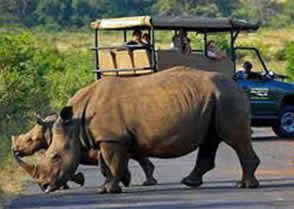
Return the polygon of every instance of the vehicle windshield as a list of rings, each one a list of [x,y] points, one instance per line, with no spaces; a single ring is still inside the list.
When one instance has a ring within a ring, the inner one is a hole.
[[[237,51],[236,56],[236,71],[243,71],[245,70],[244,67],[243,68],[245,62],[250,62],[252,66],[252,67],[251,71],[257,73],[261,74],[265,74],[265,71],[263,67],[261,62],[258,57],[254,51],[246,50],[247,51],[243,50],[245,51]]]

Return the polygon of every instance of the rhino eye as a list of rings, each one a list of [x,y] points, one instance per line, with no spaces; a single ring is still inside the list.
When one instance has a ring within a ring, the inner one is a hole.
[[[32,138],[29,138],[25,141],[28,143],[32,143],[33,142]]]
[[[53,155],[52,153],[51,159],[54,161],[58,161],[62,158],[61,157],[58,153],[54,153]]]

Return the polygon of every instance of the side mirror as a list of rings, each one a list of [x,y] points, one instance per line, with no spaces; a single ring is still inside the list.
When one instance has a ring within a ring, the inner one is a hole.
[[[271,71],[268,73],[270,77],[274,78],[275,77],[275,73]]]
[[[263,80],[262,78],[263,81],[270,80],[274,79],[275,77],[275,73],[271,71],[269,71],[269,72],[263,75]]]

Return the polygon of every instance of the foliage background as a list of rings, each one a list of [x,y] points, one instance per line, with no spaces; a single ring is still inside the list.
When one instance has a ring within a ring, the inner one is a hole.
[[[293,23],[294,19],[294,0],[180,0],[97,0],[65,0],[61,1],[57,0],[0,0],[0,21],[3,24],[19,24],[31,27],[33,26],[46,27],[52,29],[60,29],[66,27],[84,27],[88,25],[90,20],[105,17],[114,17],[151,14],[156,15],[196,15],[216,17],[229,17],[229,16],[259,21],[266,25],[270,25],[276,27],[282,27]]]
[[[19,182],[23,178],[17,167],[10,157],[10,139],[12,135],[16,135],[24,132],[31,128],[35,120],[34,115],[39,114],[44,116],[50,113],[58,111],[76,91],[86,85],[94,79],[94,75],[90,72],[91,68],[91,55],[90,50],[81,51],[79,48],[72,47],[69,53],[59,50],[50,37],[53,36],[43,33],[39,33],[35,35],[30,32],[24,31],[15,31],[12,33],[2,33],[0,36],[0,116],[0,156],[1,162],[0,167],[0,206],[1,204],[1,190],[5,192],[13,192],[20,189],[15,182]]]

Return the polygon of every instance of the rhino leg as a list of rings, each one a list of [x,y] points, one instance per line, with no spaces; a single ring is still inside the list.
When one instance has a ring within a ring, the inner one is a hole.
[[[104,182],[103,186],[109,182],[112,177],[111,171],[110,170],[105,163],[105,162],[102,156],[100,156],[100,162],[99,160],[100,165],[100,169],[102,174],[105,178],[105,182]]]
[[[155,185],[157,184],[157,180],[153,177],[154,167],[154,166],[151,161],[147,158],[142,157],[135,155],[137,156],[132,156],[132,159],[136,160],[139,163],[143,170],[146,178],[145,183],[144,181],[142,185],[145,186]]]
[[[84,185],[85,180],[84,175],[80,172],[77,174],[75,174],[73,175],[71,180],[76,183],[82,186]]]
[[[237,186],[241,188],[255,188],[259,186],[259,183],[255,176],[255,172],[257,168],[260,163],[260,161],[253,148],[251,138],[251,130],[250,125],[247,120],[243,121],[237,118],[236,120],[231,120],[230,126],[223,127],[223,135],[224,135],[223,139],[226,143],[232,147],[238,156],[242,169],[242,176],[241,181],[237,183]]]
[[[196,187],[200,186],[203,182],[203,175],[214,168],[215,166],[215,158],[217,149],[220,142],[220,140],[216,137],[211,135],[210,137],[207,137],[207,141],[206,139],[202,145],[201,143],[199,150],[195,166],[190,174],[182,180],[182,183],[188,186],[192,187]]]
[[[232,148],[236,151],[237,154],[242,168],[242,178],[240,182],[237,182],[237,186],[240,188],[255,188],[259,186],[259,183],[254,174],[257,168],[260,163],[260,161],[255,152],[253,148],[251,143],[247,143],[245,144],[231,144]]]
[[[130,174],[128,169],[128,165],[129,155],[126,147],[122,145],[117,143],[113,143],[103,142],[100,146],[103,160],[105,161],[105,166],[106,166],[110,169],[111,175],[109,180],[110,181],[105,184],[101,191],[101,193],[121,193],[121,188],[119,185],[120,181],[126,184],[126,183],[129,184],[130,180]]]

